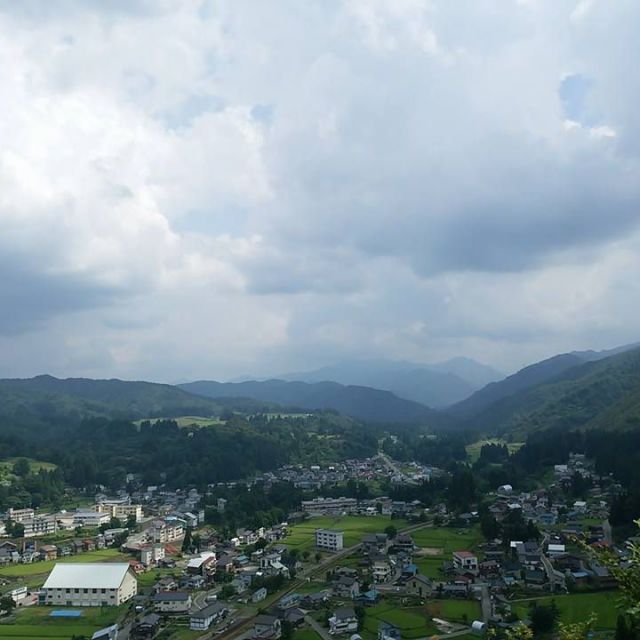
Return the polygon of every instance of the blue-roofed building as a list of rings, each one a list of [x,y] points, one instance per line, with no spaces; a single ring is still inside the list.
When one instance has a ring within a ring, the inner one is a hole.
[[[358,603],[365,605],[373,605],[377,603],[380,595],[376,589],[372,589],[368,591],[360,594],[357,599]]]

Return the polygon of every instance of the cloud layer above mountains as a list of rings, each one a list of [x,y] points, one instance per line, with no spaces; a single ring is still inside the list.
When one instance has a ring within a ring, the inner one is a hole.
[[[637,116],[640,80],[632,65],[640,55],[640,4],[631,0],[533,0],[454,2],[447,0],[277,0],[130,0],[123,2],[26,0],[0,3],[0,360],[4,377],[38,374],[138,377],[168,381],[309,368],[347,356],[379,356],[427,362],[464,354],[506,369],[568,349],[608,347],[638,339],[637,318],[640,311],[640,122]]]

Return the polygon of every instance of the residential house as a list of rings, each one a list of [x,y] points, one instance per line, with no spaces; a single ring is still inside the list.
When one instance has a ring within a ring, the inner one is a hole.
[[[55,560],[57,559],[58,551],[57,547],[54,545],[42,545],[39,551],[41,560],[46,561]]]
[[[369,554],[384,552],[386,549],[388,540],[388,536],[383,533],[375,533],[371,534],[366,534],[362,540],[362,548],[365,555],[371,555]]]
[[[277,575],[282,575],[289,576],[289,569],[281,562],[282,554],[278,552],[274,552],[272,553],[264,554],[260,559],[260,568],[265,574],[270,576]]]
[[[592,561],[589,566],[590,569],[593,575],[594,582],[597,587],[601,589],[615,589],[618,585],[617,579],[610,573],[609,569],[596,561]]]
[[[385,622],[381,622],[378,628],[377,640],[401,640],[401,634],[400,630],[396,627],[390,624]]]
[[[131,635],[135,638],[143,639],[152,638],[157,632],[161,619],[159,615],[155,613],[145,615],[137,624],[134,624],[131,630]]]
[[[165,559],[165,547],[161,544],[155,544],[153,545],[147,545],[141,548],[141,563],[147,567],[159,563]]]
[[[329,590],[324,590],[309,594],[303,597],[301,604],[305,609],[318,609],[323,607],[328,601],[330,597],[331,593]]]
[[[258,589],[251,595],[251,602],[253,603],[257,603],[262,601],[266,598],[267,594],[267,591],[265,587],[262,587]]]
[[[410,535],[405,533],[402,533],[397,535],[395,539],[392,542],[392,546],[397,550],[411,552],[415,549],[415,545]]]
[[[165,576],[156,582],[153,588],[154,592],[157,593],[169,591],[173,591],[177,590],[179,586],[176,580],[169,576]]]
[[[20,555],[16,544],[12,542],[8,541],[3,541],[0,545],[0,564],[5,564],[9,563],[18,562],[20,558]]]
[[[347,576],[338,576],[332,583],[332,588],[334,596],[341,598],[345,598],[354,599],[360,594],[360,586],[358,580],[355,578]]]
[[[192,605],[192,600],[190,594],[186,592],[176,591],[164,591],[156,594],[153,598],[154,608],[156,612],[166,614],[181,614],[188,613]]]
[[[329,633],[333,635],[350,634],[356,633],[358,630],[358,620],[354,610],[352,607],[341,607],[336,609],[329,621],[330,628]]]
[[[186,568],[187,572],[193,575],[208,575],[215,572],[216,566],[216,556],[215,552],[208,551],[200,553],[198,556],[193,557],[189,560]]]
[[[214,624],[220,620],[226,615],[227,611],[226,607],[222,604],[218,602],[214,602],[198,612],[191,614],[190,619],[190,629],[197,631],[207,631],[212,624]]]
[[[287,609],[282,612],[281,618],[285,621],[296,627],[300,625],[304,622],[305,617],[305,613],[301,609],[297,607],[293,607]]]
[[[277,617],[269,615],[260,615],[255,618],[254,623],[252,637],[256,640],[277,640],[281,635],[281,622]]]
[[[478,573],[478,558],[476,554],[468,551],[453,551],[453,563],[454,571],[461,573],[469,573],[475,575]]]
[[[374,561],[371,566],[371,570],[373,579],[376,583],[382,583],[390,581],[395,574],[393,566],[388,558],[382,558]]]
[[[421,574],[410,577],[405,583],[405,589],[407,594],[414,595],[421,597],[430,597],[433,590],[433,584],[430,578]]]

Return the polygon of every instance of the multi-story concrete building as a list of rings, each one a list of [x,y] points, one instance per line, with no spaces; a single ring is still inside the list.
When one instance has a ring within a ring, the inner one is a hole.
[[[74,525],[84,527],[99,527],[104,524],[109,524],[111,517],[109,513],[106,513],[89,510],[79,510],[74,513]]]
[[[18,523],[22,523],[26,520],[32,520],[35,516],[35,510],[31,508],[15,509],[11,508],[7,510],[7,517],[14,522]]]
[[[343,497],[337,498],[324,498],[320,497],[312,500],[301,501],[301,510],[313,514],[335,514],[350,513],[357,508],[357,500],[354,498],[347,498]]]
[[[24,537],[32,537],[57,533],[58,529],[57,518],[53,515],[44,515],[40,516],[35,516],[34,518],[23,520],[22,524],[24,528]]]
[[[317,529],[315,532],[316,548],[329,551],[339,551],[343,549],[343,532],[341,531],[325,529]]]
[[[151,529],[152,540],[157,543],[165,543],[172,542],[181,538],[184,536],[185,532],[183,523],[180,520],[167,518],[162,520],[158,520],[154,522]]]
[[[137,504],[125,504],[113,502],[102,502],[95,505],[96,511],[109,514],[111,518],[117,518],[121,520],[125,520],[130,516],[134,516],[137,522],[141,521],[143,517],[143,509],[141,505]]]

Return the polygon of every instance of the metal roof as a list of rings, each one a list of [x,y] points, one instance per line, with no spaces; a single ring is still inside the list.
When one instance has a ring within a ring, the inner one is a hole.
[[[44,589],[75,588],[97,588],[116,589],[120,587],[129,568],[129,563],[58,563],[54,567],[43,586]]]

